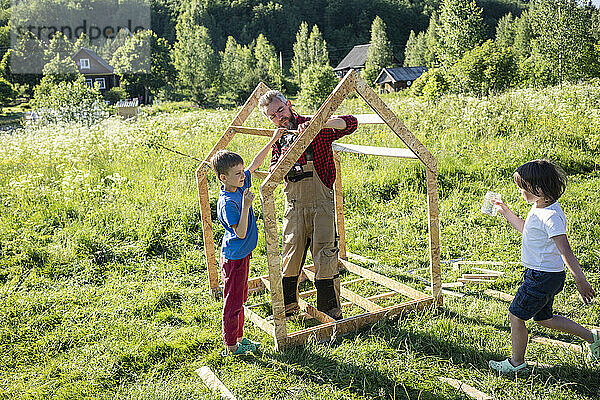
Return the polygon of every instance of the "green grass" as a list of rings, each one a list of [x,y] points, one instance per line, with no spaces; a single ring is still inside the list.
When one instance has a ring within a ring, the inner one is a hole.
[[[361,331],[319,345],[310,341],[303,347],[274,353],[271,339],[248,321],[246,335],[263,342],[264,351],[257,357],[221,358],[220,302],[209,297],[202,243],[202,231],[194,174],[196,161],[143,146],[150,136],[162,138],[167,146],[203,159],[235,114],[236,110],[202,110],[183,104],[164,104],[133,124],[112,118],[90,128],[50,127],[0,135],[0,398],[13,399],[192,399],[219,398],[204,386],[193,370],[207,364],[240,399],[464,399],[464,395],[437,380],[438,375],[457,378],[499,399],[597,399],[600,392],[600,368],[574,352],[531,343],[526,359],[556,366],[551,369],[538,369],[517,378],[500,378],[487,369],[487,361],[510,355],[507,303],[485,296],[482,287],[455,288],[466,294],[463,298],[445,296],[441,310],[428,310],[372,325]],[[512,182],[512,173],[519,164],[538,157],[550,157],[568,169],[570,183],[561,201],[569,222],[568,236],[590,282],[600,291],[600,206],[596,196],[600,189],[600,87],[585,85],[539,90],[514,91],[488,100],[451,96],[432,103],[397,94],[384,99],[438,159],[442,258],[505,261],[505,276],[488,287],[514,294],[520,282],[519,252],[520,236],[501,219],[481,215],[479,208],[486,190],[497,191],[522,216],[528,211]],[[407,271],[427,267],[427,210],[423,167],[415,162],[342,154],[348,249],[381,262],[368,268],[425,290]],[[600,301],[584,308],[569,277],[554,309],[578,322],[600,326]],[[403,143],[385,127],[362,127],[343,142],[401,147]],[[229,147],[249,161],[267,138],[236,137]],[[255,204],[261,236],[251,264],[251,275],[267,273],[260,205]],[[580,340],[530,324],[531,333],[580,344]],[[368,113],[368,107],[357,98],[344,101],[339,112]],[[351,288],[364,296],[381,293],[382,289],[361,281]],[[213,213],[218,187],[213,174],[208,175]],[[255,111],[247,125],[269,127],[267,121]],[[444,268],[443,281],[452,281],[463,272]],[[253,304],[269,302],[269,295],[257,294],[248,299]],[[217,243],[224,232],[213,214],[213,225]],[[282,213],[283,198],[279,189],[276,194],[277,212]],[[311,321],[289,323],[294,330],[311,325]],[[258,311],[265,316],[269,311],[268,304]],[[347,308],[347,316],[361,311]]]

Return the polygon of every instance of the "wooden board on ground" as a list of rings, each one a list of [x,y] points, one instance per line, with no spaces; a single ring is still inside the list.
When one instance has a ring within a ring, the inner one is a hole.
[[[569,343],[558,340],[537,336],[530,336],[530,342],[532,342],[549,345],[557,347],[561,347],[567,349],[580,353],[584,352],[583,351],[582,347],[573,343]]]
[[[504,276],[504,272],[493,270],[488,269],[484,268],[474,267],[472,269],[476,271],[485,273],[490,274],[494,274],[500,276]]]
[[[448,384],[456,389],[461,391],[470,397],[474,399],[481,400],[492,400],[492,397],[483,392],[482,392],[471,386],[456,379],[444,377],[438,377],[439,380],[444,382]]]
[[[464,278],[460,278],[456,280],[459,282],[461,282],[467,284],[478,284],[491,283],[492,281],[493,280],[485,279],[472,279]]]
[[[483,293],[491,297],[492,297],[508,302],[512,302],[514,296],[511,295],[500,291],[490,289],[486,289]]]
[[[236,398],[218,378],[212,371],[208,366],[204,366],[196,370],[196,372],[202,379],[207,386],[212,390],[219,393],[222,398],[226,400],[236,400]]]

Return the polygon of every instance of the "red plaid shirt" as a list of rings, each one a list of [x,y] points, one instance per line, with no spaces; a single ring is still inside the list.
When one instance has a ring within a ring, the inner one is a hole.
[[[322,128],[311,143],[313,150],[313,160],[315,169],[322,182],[329,188],[332,189],[336,177],[336,173],[332,148],[332,142],[344,136],[352,133],[357,129],[358,123],[356,117],[350,115],[340,116],[346,123],[346,128],[342,130],[338,130],[330,128]],[[270,166],[271,170],[278,161],[281,155],[281,146],[278,140],[272,147],[272,156]],[[294,113],[298,125],[310,120],[311,118],[298,115]],[[298,161],[301,165],[306,165],[306,156],[304,152]]]

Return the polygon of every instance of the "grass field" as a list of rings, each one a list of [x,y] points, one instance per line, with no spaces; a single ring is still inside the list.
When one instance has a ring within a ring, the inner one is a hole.
[[[462,298],[444,296],[444,308],[409,314],[324,344],[308,343],[304,347],[274,353],[269,337],[247,322],[247,337],[264,342],[262,355],[239,358],[221,358],[220,302],[209,297],[194,172],[198,162],[167,152],[148,148],[144,143],[157,138],[168,146],[202,159],[235,115],[235,110],[204,110],[191,107],[163,105],[135,123],[111,118],[93,127],[48,127],[0,135],[0,399],[216,399],[193,371],[207,364],[239,399],[463,399],[464,395],[436,379],[439,375],[459,379],[498,399],[598,399],[600,395],[600,364],[589,363],[580,353],[531,342],[526,359],[554,366],[531,369],[520,377],[498,377],[487,368],[487,361],[510,355],[507,303],[482,294],[487,287],[513,294],[521,281],[520,236],[501,219],[482,215],[478,210],[486,190],[496,191],[522,217],[528,209],[512,182],[512,171],[524,161],[544,157],[557,161],[569,172],[569,187],[560,202],[569,220],[568,238],[591,284],[600,291],[600,115],[600,88],[591,84],[541,90],[516,91],[486,100],[451,96],[432,104],[409,96],[389,96],[384,99],[438,159],[442,259],[465,257],[470,260],[504,261],[506,276],[484,287],[465,287]],[[424,286],[406,271],[428,266],[426,204],[423,167],[415,162],[342,154],[348,250],[380,261],[369,268],[424,290]],[[600,300],[586,307],[580,301],[570,276],[555,305],[556,311],[584,324],[600,326]],[[342,142],[401,147],[402,143],[385,127],[362,127]],[[249,160],[267,138],[237,137],[229,147]],[[251,265],[253,275],[267,272],[263,231]],[[360,98],[345,100],[338,113],[364,113],[369,111]],[[533,334],[580,344],[579,340],[528,323]],[[255,112],[246,125],[268,127],[268,122]],[[442,280],[450,283],[463,272],[445,268]],[[213,173],[208,177],[214,210],[217,188]],[[352,289],[367,295],[375,288],[357,283]],[[212,218],[217,241],[224,230]],[[277,205],[282,212],[282,194],[277,192]],[[254,204],[262,230],[259,201]],[[259,295],[248,300],[256,303],[266,298]]]

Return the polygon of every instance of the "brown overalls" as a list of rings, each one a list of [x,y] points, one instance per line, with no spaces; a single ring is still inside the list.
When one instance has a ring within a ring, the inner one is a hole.
[[[341,308],[339,295],[340,289],[338,262],[338,249],[336,237],[335,222],[334,191],[324,185],[316,172],[312,161],[307,161],[303,168],[306,173],[312,171],[312,175],[295,182],[286,181],[284,191],[286,198],[286,204],[283,220],[283,280],[284,300],[288,316],[298,309],[297,291],[298,279],[306,257],[306,251],[310,247],[315,267],[315,286],[317,290],[317,309],[337,319],[341,318]]]

